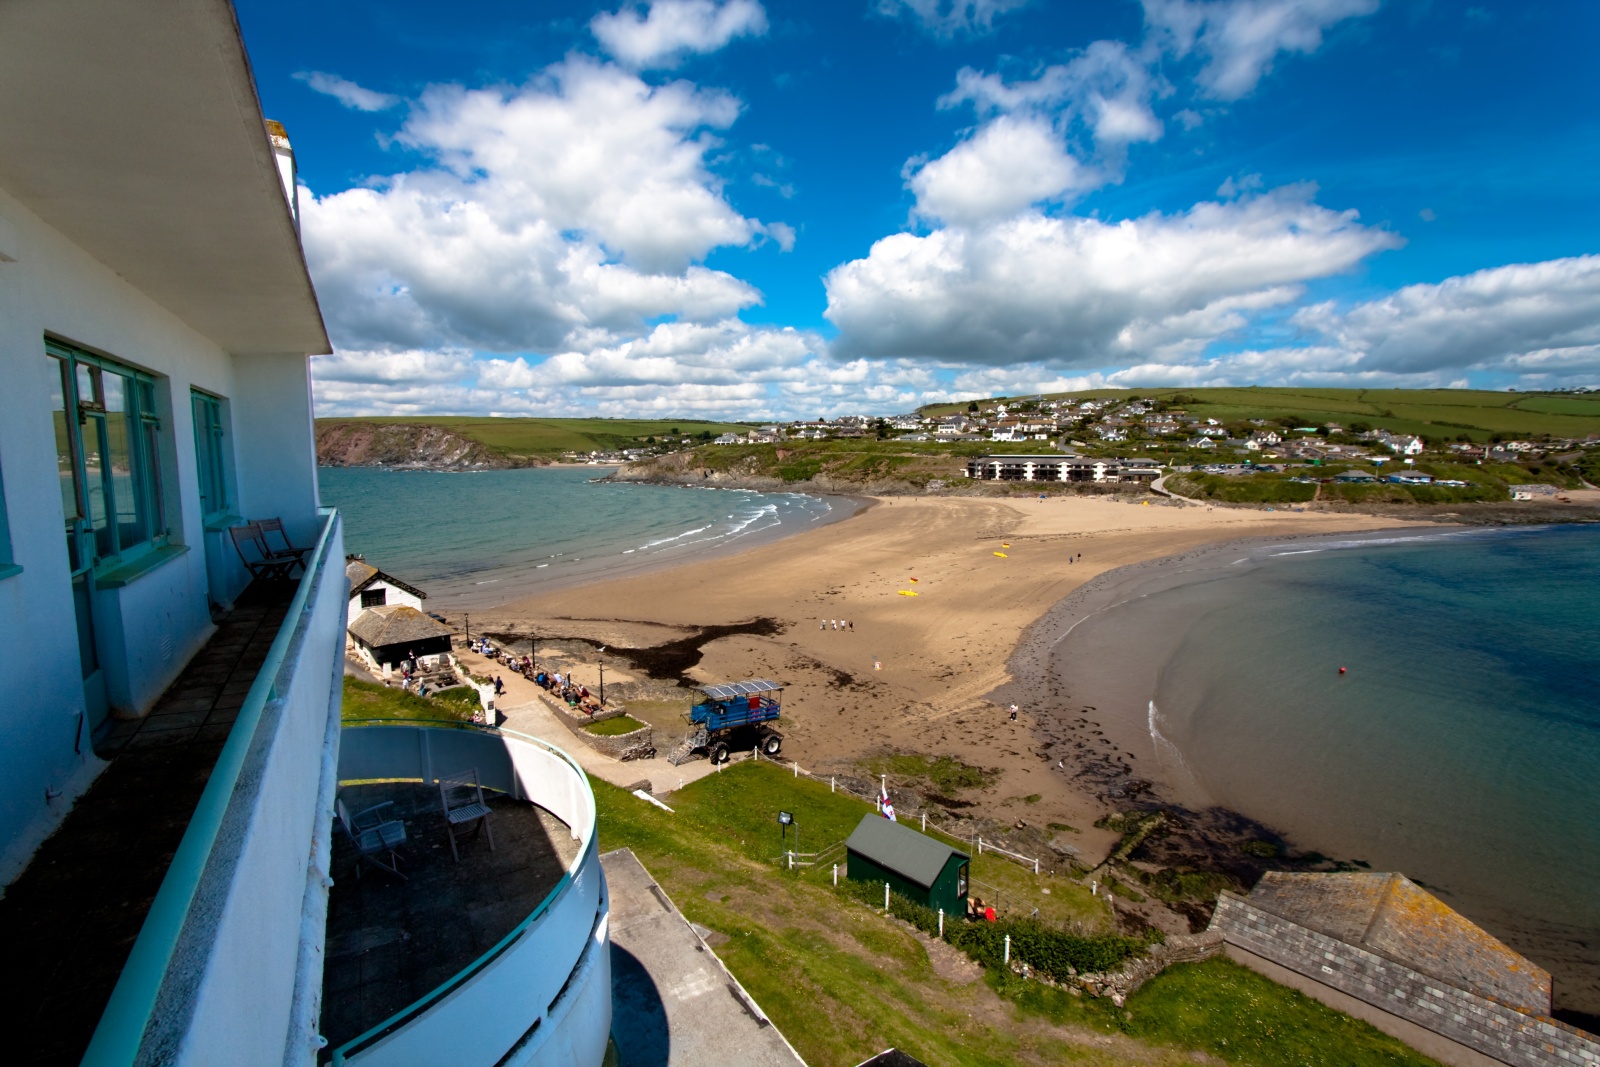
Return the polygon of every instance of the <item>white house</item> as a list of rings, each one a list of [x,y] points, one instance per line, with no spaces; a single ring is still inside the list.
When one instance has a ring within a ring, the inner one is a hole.
[[[318,500],[308,356],[332,350],[300,246],[292,148],[283,129],[264,120],[234,10],[228,1],[33,0],[0,5],[0,470],[0,672],[14,683],[0,716],[0,919],[13,987],[6,1053],[20,1062],[314,1065],[320,1053],[335,800],[341,781],[379,777],[426,780],[446,757],[484,768],[487,783],[545,807],[571,829],[575,856],[521,939],[478,973],[454,975],[454,995],[430,1000],[369,1049],[348,1049],[344,1062],[600,1063],[609,1027],[608,904],[594,837],[594,801],[581,770],[555,750],[470,730],[342,730],[339,713],[347,592],[341,517]],[[229,531],[248,519],[278,518],[303,564],[253,585]]]
[[[399,605],[422,611],[426,593],[372,566],[361,556],[349,556],[346,562],[346,575],[350,583],[346,626],[352,625],[364,610],[388,605]]]

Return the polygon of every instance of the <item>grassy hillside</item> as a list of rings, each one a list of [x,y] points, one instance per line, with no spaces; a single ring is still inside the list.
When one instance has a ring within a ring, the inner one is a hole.
[[[1480,442],[1496,434],[1506,437],[1536,437],[1545,433],[1560,438],[1581,438],[1600,431],[1600,394],[1556,394],[1496,392],[1477,390],[1308,389],[1249,387],[1136,390],[1096,390],[1046,395],[1050,400],[1066,396],[1086,398],[1134,396],[1176,401],[1191,415],[1214,418],[1226,423],[1255,418],[1271,420],[1292,416],[1308,425],[1361,422],[1398,432],[1453,437],[1463,433]],[[930,414],[942,414],[966,410],[966,403],[931,405],[923,410]]]
[[[640,446],[649,437],[716,435],[726,432],[747,432],[748,426],[688,419],[667,420],[579,418],[512,418],[457,416],[399,418],[379,417],[315,420],[318,427],[347,424],[439,426],[477,442],[492,451],[507,455],[553,458],[570,451],[584,452]]]
[[[1424,1067],[1431,1061],[1366,1025],[1222,959],[1173,968],[1146,985],[1119,1011],[1109,1001],[1075,996],[993,969],[983,972],[951,946],[931,942],[830,882],[830,865],[792,873],[779,868],[778,810],[793,812],[807,852],[840,841],[872,807],[766,762],[735,765],[671,794],[672,815],[602,782],[594,781],[602,850],[630,846],[689,919],[711,929],[714,948],[810,1064],[851,1064],[894,1044],[928,1063],[954,1065],[1081,1064],[1192,1065],[1201,1053],[1240,1067],[1283,1067],[1311,1063]],[[973,879],[1000,887],[1021,914],[1047,901],[1055,923],[1074,923],[1086,933],[1114,930],[1104,902],[1071,878],[1040,876],[988,854],[973,858]]]

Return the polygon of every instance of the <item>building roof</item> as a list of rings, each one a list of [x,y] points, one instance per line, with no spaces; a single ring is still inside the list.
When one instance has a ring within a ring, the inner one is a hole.
[[[0,185],[47,223],[210,340],[235,355],[331,352],[279,170],[278,156],[263,116],[233,6],[226,0],[194,0],[179,4],[127,4],[90,0],[53,0],[47,3],[0,4],[0,176]]]
[[[1250,903],[1264,911],[1390,959],[1446,983],[1533,1014],[1548,1015],[1551,1009],[1551,974],[1514,951],[1399,873],[1334,873],[1300,874],[1268,872],[1248,897]]]
[[[410,643],[436,638],[450,638],[452,631],[415,608],[405,605],[385,605],[363,611],[348,627],[349,633],[371,648],[377,648]]]
[[[714,700],[728,700],[740,696],[779,691],[784,687],[780,684],[764,679],[754,679],[735,683],[716,685],[704,685],[693,687],[709,696]]]
[[[421,599],[427,599],[426,593],[372,566],[361,558],[348,558],[347,562],[346,573],[351,585],[349,597],[353,598],[364,589],[375,582],[381,581],[410,593]]]
[[[966,854],[933,838],[876,814],[864,816],[847,841],[847,850],[857,853],[921,886],[932,886],[952,854],[967,858]]]

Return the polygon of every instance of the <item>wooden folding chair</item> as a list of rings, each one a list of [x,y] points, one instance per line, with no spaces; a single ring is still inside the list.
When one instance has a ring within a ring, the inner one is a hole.
[[[342,797],[336,800],[337,817],[356,848],[359,859],[404,880],[409,880],[398,869],[398,846],[403,845],[407,838],[404,822],[385,818],[375,813],[394,804],[390,800],[365,809],[352,816]],[[390,861],[386,863],[380,857],[386,853]],[[358,861],[357,876],[360,877],[361,867]]]
[[[274,581],[291,579],[293,567],[303,566],[297,557],[275,554],[267,547],[258,524],[248,523],[229,528],[229,533],[241,561],[254,578]]]
[[[477,769],[448,777],[441,777],[439,781],[441,804],[446,820],[453,855],[458,863],[460,859],[456,841],[456,827],[475,822],[474,836],[486,830],[491,851],[495,850],[492,829],[489,824],[490,810],[485,800]]]

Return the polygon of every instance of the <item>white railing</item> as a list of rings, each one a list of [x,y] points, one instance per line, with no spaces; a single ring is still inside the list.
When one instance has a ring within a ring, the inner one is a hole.
[[[541,806],[565,822],[579,844],[577,857],[537,908],[490,950],[421,999],[334,1051],[333,1063],[376,1067],[438,1063],[488,1067],[497,1063],[598,1065],[603,1059],[610,1028],[609,907],[598,852],[594,798],[582,769],[561,750],[530,736],[466,724],[348,723],[341,738],[339,781],[399,779],[429,782],[474,766],[484,786]]]

